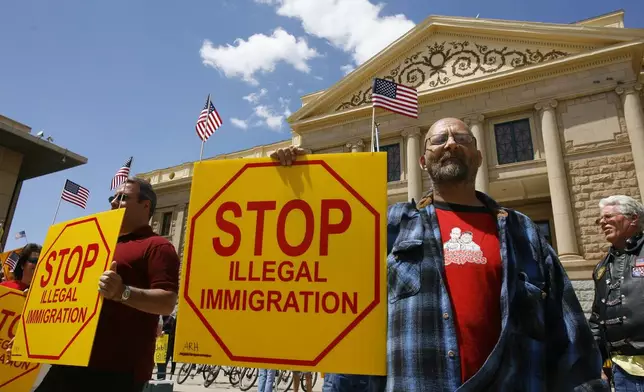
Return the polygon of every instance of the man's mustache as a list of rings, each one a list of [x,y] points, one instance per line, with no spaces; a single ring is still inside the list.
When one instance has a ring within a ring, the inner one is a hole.
[[[462,163],[464,162],[463,157],[460,156],[460,154],[458,154],[450,152],[444,152],[441,156],[438,161],[440,163],[442,163],[449,159],[456,159],[460,162]]]

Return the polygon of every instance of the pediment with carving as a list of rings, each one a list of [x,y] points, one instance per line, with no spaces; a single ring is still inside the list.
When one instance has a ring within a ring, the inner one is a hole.
[[[364,81],[359,89],[345,96],[333,105],[332,111],[340,111],[371,103],[371,93],[373,77],[378,77],[418,89],[419,92],[426,90],[457,84],[468,80],[480,78],[497,73],[554,60],[583,51],[586,48],[576,47],[550,46],[546,43],[519,41],[505,41],[483,37],[466,37],[455,35],[441,34],[443,35],[433,35],[387,67],[383,67],[382,71]]]

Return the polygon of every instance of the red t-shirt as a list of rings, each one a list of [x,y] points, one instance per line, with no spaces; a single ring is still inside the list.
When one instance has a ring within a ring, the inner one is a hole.
[[[8,287],[9,288],[18,290],[23,291],[29,287],[29,286],[23,283],[22,281],[18,280],[12,280],[10,281],[5,281],[0,283],[0,286]]]
[[[155,340],[159,316],[140,311],[116,301],[104,300],[90,359],[89,367],[103,370],[132,373],[137,381],[146,381],[150,379],[154,363]],[[119,237],[113,257],[117,264],[117,273],[122,277],[124,284],[141,289],[161,289],[178,292],[178,284],[179,258],[173,245],[166,239],[155,234],[148,225],[130,234]]]
[[[435,202],[435,206],[443,243],[445,274],[453,310],[460,355],[462,382],[467,381],[481,368],[496,344],[500,334],[501,324],[500,296],[502,281],[502,269],[496,219],[492,213],[484,207],[475,207]]]

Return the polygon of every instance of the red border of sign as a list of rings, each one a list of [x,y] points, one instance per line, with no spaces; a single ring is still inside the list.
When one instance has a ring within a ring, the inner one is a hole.
[[[39,364],[35,364],[35,367],[32,368],[28,370],[23,373],[19,374],[11,379],[8,380],[4,383],[0,384],[0,388],[1,388],[7,385],[37,369]],[[24,295],[16,292],[10,291],[9,292],[4,294],[0,295],[0,299],[1,299],[6,296],[11,295],[16,295],[20,297],[24,297]],[[15,362],[24,362],[22,361],[12,361]]]
[[[23,329],[28,358],[36,359],[59,360],[64,354],[78,336],[89,323],[94,318],[96,314],[100,298],[100,294],[97,292],[96,302],[93,310],[91,314],[85,322],[58,355],[44,355],[32,354],[29,347],[26,330],[25,316],[24,313],[21,317]],[[42,262],[49,252],[54,246],[57,241],[62,235],[67,228],[73,226],[90,222],[94,222],[107,251],[106,261],[105,263],[104,270],[106,270],[110,262],[111,250],[108,245],[102,230],[96,217],[86,219],[66,225],[53,242],[46,252],[42,253],[43,257],[39,261],[34,272],[34,278],[37,274],[38,268],[42,267]],[[32,292],[31,290],[28,290],[27,303]]]
[[[275,167],[281,164],[277,162],[251,163],[245,165],[212,197],[194,216],[191,221],[190,239],[186,261],[186,268],[185,287],[183,291],[183,295],[186,301],[222,349],[231,360],[252,363],[259,363],[304,366],[315,366],[361,322],[380,302],[380,270],[381,266],[380,243],[380,214],[337,173],[324,160],[293,161],[293,165],[301,166],[308,165],[320,165],[343,186],[350,193],[359,201],[374,215],[375,223],[374,241],[375,245],[375,275],[374,300],[319,354],[313,360],[301,360],[278,358],[268,358],[241,356],[233,354],[190,298],[188,293],[189,287],[192,251],[196,221],[203,212],[235,181],[247,170],[251,168],[268,167]]]

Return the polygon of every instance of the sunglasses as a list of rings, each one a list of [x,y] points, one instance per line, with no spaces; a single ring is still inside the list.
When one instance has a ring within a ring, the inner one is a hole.
[[[445,144],[449,139],[450,136],[452,136],[455,142],[462,145],[469,144],[476,138],[468,133],[450,133],[444,132],[446,133],[442,133],[433,135],[428,139],[430,144],[433,146],[437,146]]]
[[[28,263],[37,264],[37,263],[39,259],[37,258],[30,258],[26,260]]]
[[[109,197],[108,200],[110,204],[116,199],[119,199],[125,201],[129,199],[130,197],[129,195],[125,194],[118,194]]]
[[[126,201],[133,197],[133,196],[126,194],[117,194],[112,196],[108,197],[108,202],[111,204],[115,199],[119,199],[123,201]],[[150,200],[149,198],[141,194],[138,195],[138,200],[141,201],[146,200]]]

